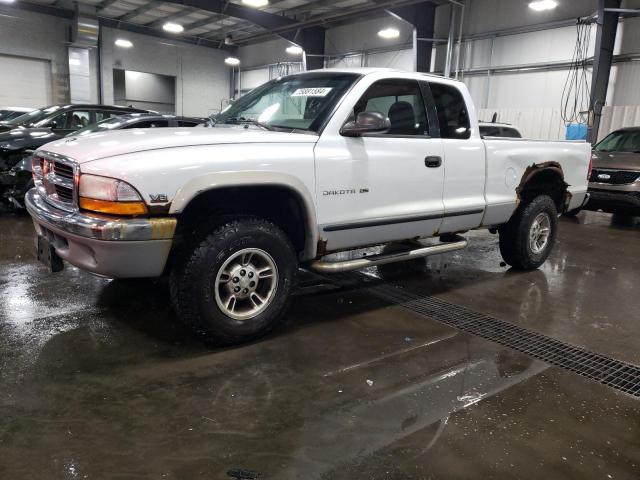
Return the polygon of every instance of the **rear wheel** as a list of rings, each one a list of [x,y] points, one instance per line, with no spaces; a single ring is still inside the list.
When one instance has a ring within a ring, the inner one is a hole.
[[[525,270],[532,270],[537,268],[546,261],[554,245],[557,232],[557,211],[554,201],[548,195],[540,195],[531,199],[520,207],[508,223],[499,228],[499,243],[502,256],[505,262],[516,269]]]
[[[229,222],[217,228],[194,248],[175,262],[170,274],[170,289],[173,303],[180,318],[216,344],[234,344],[254,339],[266,334],[281,322],[292,290],[297,269],[297,259],[294,249],[286,235],[274,224],[266,220],[257,218],[248,218]]]

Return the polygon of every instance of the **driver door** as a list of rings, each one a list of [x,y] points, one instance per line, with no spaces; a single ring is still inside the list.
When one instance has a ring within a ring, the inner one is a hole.
[[[442,164],[444,153],[442,140],[438,137],[433,115],[428,114],[422,89],[416,80],[399,78],[380,80],[371,84],[354,106],[350,116],[344,119],[344,123],[364,111],[377,111],[390,118],[391,127],[386,133],[364,134],[360,137],[342,136],[339,131],[324,131],[316,146],[316,189],[320,235],[327,240],[327,250],[334,250],[423,236],[430,236],[437,232],[441,224],[444,211],[443,197],[444,179],[444,168]]]

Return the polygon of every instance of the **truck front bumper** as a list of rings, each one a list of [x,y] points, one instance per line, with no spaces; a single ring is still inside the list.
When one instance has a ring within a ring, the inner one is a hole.
[[[26,194],[25,205],[33,220],[37,234],[46,238],[59,257],[77,267],[99,275],[115,278],[136,278],[160,276],[164,270],[171,247],[177,222],[175,218],[166,217],[148,218],[124,218],[80,212],[69,212],[55,208],[45,201],[33,188]]]

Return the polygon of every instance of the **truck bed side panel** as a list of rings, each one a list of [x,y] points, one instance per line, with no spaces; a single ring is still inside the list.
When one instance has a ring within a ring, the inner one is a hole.
[[[510,139],[485,139],[485,144],[487,163],[487,172],[485,196],[487,203],[487,208],[482,225],[489,226],[503,223],[511,216],[519,201],[517,190],[528,172],[528,168],[534,166],[559,165],[564,175],[564,179],[571,197],[569,209],[577,208],[581,205],[586,195],[588,183],[587,178],[591,151],[590,144],[583,142],[559,142]]]

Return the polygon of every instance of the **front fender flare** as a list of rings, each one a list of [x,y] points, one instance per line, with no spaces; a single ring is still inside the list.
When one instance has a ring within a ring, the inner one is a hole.
[[[169,214],[176,215],[182,212],[191,201],[200,194],[214,189],[230,187],[274,186],[287,188],[298,197],[301,203],[305,217],[305,245],[302,260],[310,260],[316,257],[317,245],[319,236],[315,205],[312,195],[303,183],[296,177],[280,172],[254,171],[243,171],[239,172],[218,172],[206,174],[193,179],[178,189],[171,203]]]

